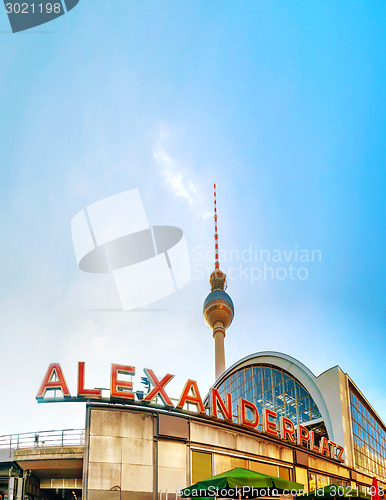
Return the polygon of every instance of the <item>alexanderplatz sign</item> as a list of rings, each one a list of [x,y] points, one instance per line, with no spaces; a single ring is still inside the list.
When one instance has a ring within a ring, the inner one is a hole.
[[[203,403],[196,381],[188,379],[176,405],[173,404],[165,389],[168,383],[173,379],[175,375],[168,374],[159,379],[150,368],[144,370],[152,388],[148,394],[144,396],[142,400],[136,402],[132,381],[123,380],[120,376],[135,376],[135,367],[126,365],[112,364],[110,383],[110,398],[102,398],[102,389],[85,389],[85,362],[78,362],[77,396],[71,396],[59,362],[50,364],[37,395],[36,398],[39,403],[49,402],[82,401],[99,401],[117,403],[134,403],[142,405],[155,406],[154,400],[160,398],[166,410],[176,409],[184,413],[191,414],[193,413],[184,409],[185,403],[196,407],[196,414],[206,415],[206,409]],[[274,411],[264,408],[261,422],[257,407],[250,401],[240,397],[238,407],[238,425],[261,433],[257,430],[258,424],[262,424],[263,433],[305,447],[324,456],[342,463],[346,462],[343,457],[344,448],[325,437],[321,438],[319,445],[316,444],[314,432],[301,425],[295,426],[291,420],[283,416],[280,417],[280,430],[278,426],[278,414]],[[224,422],[233,423],[232,412],[232,399],[231,394],[227,393],[224,401],[216,388],[211,388],[209,396],[209,417],[218,420],[220,413]],[[62,391],[62,398],[45,398],[47,391]],[[252,417],[247,419],[247,410]]]

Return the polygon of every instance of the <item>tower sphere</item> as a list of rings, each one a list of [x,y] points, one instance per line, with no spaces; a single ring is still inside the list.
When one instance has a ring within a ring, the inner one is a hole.
[[[213,330],[215,323],[219,321],[223,323],[223,326],[226,330],[232,322],[234,315],[234,306],[231,297],[223,290],[219,289],[215,289],[208,295],[204,302],[203,309],[203,316],[205,321],[209,328]]]

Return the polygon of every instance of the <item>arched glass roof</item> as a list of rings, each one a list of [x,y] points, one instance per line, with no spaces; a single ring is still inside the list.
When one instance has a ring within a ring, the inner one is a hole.
[[[234,420],[237,421],[237,406],[239,398],[243,398],[254,403],[258,409],[259,415],[262,415],[264,407],[276,412],[278,417],[283,416],[287,417],[296,425],[314,424],[316,421],[320,422],[321,414],[314,401],[306,389],[291,375],[279,368],[264,364],[252,364],[248,366],[238,369],[225,378],[217,388],[225,401],[225,393],[231,393],[232,397],[232,405]],[[252,415],[247,413],[247,418],[252,418]]]

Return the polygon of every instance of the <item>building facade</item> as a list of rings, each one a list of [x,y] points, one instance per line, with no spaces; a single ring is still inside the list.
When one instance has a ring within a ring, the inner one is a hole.
[[[236,467],[240,467],[300,482],[309,490],[333,483],[365,490],[371,486],[373,477],[377,477],[380,485],[386,486],[385,425],[349,376],[336,366],[317,376],[295,358],[276,352],[262,352],[253,354],[237,362],[220,376],[205,398],[201,398],[197,385],[189,379],[177,404],[172,404],[160,389],[148,394],[128,392],[129,382],[123,387],[122,397],[106,399],[91,397],[80,381],[79,387],[86,392],[86,424],[83,431],[32,434],[27,437],[7,436],[0,438],[0,494],[7,500],[52,500],[56,499],[113,500],[176,500],[180,489],[200,480]],[[43,392],[43,399],[53,390],[57,402],[80,401],[80,395],[72,398],[65,387],[51,365],[44,382],[49,390]]]
[[[377,476],[381,484],[386,484],[385,465],[385,426],[348,376],[337,366],[316,377],[300,362],[286,355],[273,352],[263,352],[246,357],[229,368],[214,384],[225,406],[227,394],[231,395],[232,419],[226,419],[220,412],[213,419],[213,405],[209,411],[209,394],[205,401],[206,413],[141,405],[113,407],[99,403],[89,404],[87,408],[86,439],[83,480],[83,498],[91,500],[103,499],[178,499],[178,491],[189,484],[236,467],[244,467],[256,471],[289,479],[302,483],[307,490],[333,483],[365,490],[371,486],[373,476]],[[313,432],[314,442],[298,444],[282,437],[281,417],[286,417],[298,429],[299,425]],[[335,456],[319,452],[323,438],[344,448],[343,461],[337,461]],[[277,436],[263,432],[265,408],[276,415]],[[254,411],[260,416],[257,427],[240,425],[240,403],[243,399],[253,404],[245,409],[246,422],[254,421]]]

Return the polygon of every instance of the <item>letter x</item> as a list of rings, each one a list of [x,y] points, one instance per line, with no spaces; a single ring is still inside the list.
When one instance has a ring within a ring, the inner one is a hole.
[[[174,375],[168,374],[166,375],[160,380],[156,377],[153,371],[149,369],[143,369],[149,381],[153,385],[153,389],[148,393],[143,401],[150,402],[158,395],[158,393],[164,404],[164,405],[173,407],[174,405],[165,391],[164,387],[174,378]]]

